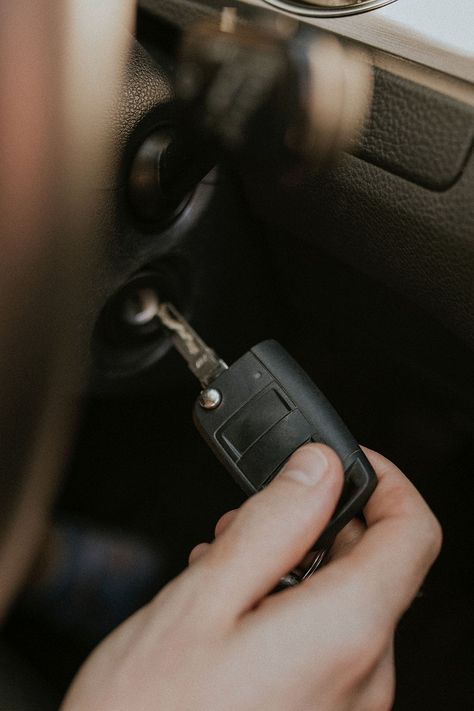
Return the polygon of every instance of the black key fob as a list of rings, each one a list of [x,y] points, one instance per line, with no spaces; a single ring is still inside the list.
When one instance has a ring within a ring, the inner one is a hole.
[[[345,479],[342,495],[328,526],[315,544],[315,550],[324,550],[330,546],[338,532],[353,518],[359,514],[375,488],[377,481],[374,470],[355,440],[333,407],[304,371],[278,342],[271,340],[256,345],[226,370],[220,373],[201,394],[194,407],[194,421],[204,439],[236,481],[249,496],[265,487],[278,473],[286,461],[297,448],[308,442],[324,443],[334,449],[342,461]]]

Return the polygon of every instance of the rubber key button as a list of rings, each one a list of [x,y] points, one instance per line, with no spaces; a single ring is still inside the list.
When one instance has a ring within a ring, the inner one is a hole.
[[[283,463],[289,456],[295,450],[309,439],[313,429],[299,410],[294,410],[276,424],[251,447],[247,451],[239,462],[239,466],[249,481],[258,489],[262,488],[265,483]]]
[[[233,449],[238,456],[242,455],[263,435],[289,413],[291,409],[274,388],[270,388],[260,395],[254,398],[237,413],[224,428],[221,434],[223,441]]]

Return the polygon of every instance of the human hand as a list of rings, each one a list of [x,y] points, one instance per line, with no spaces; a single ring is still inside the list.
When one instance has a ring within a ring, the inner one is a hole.
[[[380,481],[364,512],[368,528],[355,520],[337,537],[328,564],[301,585],[268,597],[281,576],[297,564],[325,527],[336,505],[342,486],[342,466],[333,451],[321,445],[307,445],[294,454],[275,481],[244,504],[239,511],[226,514],[216,528],[217,539],[211,544],[202,544],[192,551],[190,567],[161,591],[154,600],[124,623],[97,648],[79,673],[64,702],[63,711],[254,711],[344,711],[382,711],[391,707],[394,687],[393,636],[397,621],[414,598],[441,545],[440,526],[415,488],[392,463],[374,452],[366,451]]]

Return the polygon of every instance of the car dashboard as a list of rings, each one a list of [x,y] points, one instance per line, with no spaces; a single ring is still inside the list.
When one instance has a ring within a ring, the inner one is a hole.
[[[242,23],[298,21],[310,32],[327,31],[368,57],[373,68],[374,84],[371,109],[353,147],[343,152],[327,170],[311,169],[289,184],[244,163],[218,162],[165,218],[138,215],[132,177],[141,148],[157,128],[172,126],[178,49],[184,31],[199,19],[216,18],[229,3],[216,0],[139,0],[135,36],[120,97],[113,114],[115,150],[114,182],[104,187],[102,257],[91,288],[90,328],[85,327],[82,356],[90,372],[83,415],[56,513],[132,530],[159,543],[166,552],[170,577],[184,567],[195,542],[212,538],[214,521],[227,509],[239,505],[243,497],[197,435],[190,416],[199,389],[162,330],[138,338],[116,321],[122,304],[137,286],[153,287],[186,315],[196,330],[229,364],[266,337],[279,339],[333,403],[358,441],[386,454],[408,474],[443,523],[445,537],[443,553],[418,598],[401,623],[397,649],[398,686],[395,710],[468,708],[471,639],[468,632],[472,583],[466,552],[470,531],[474,434],[474,6],[471,0],[459,0],[455,5],[440,0],[340,1],[237,0],[231,4]],[[6,633],[46,678],[54,656],[41,650],[42,628],[33,643],[25,640],[26,621],[13,617]],[[65,687],[81,661],[83,650],[72,648],[62,670]]]

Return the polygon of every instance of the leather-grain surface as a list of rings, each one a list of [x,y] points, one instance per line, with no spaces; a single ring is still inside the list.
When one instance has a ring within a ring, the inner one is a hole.
[[[353,156],[346,156],[328,174],[311,174],[293,191],[269,185],[266,191],[248,175],[244,175],[247,196],[263,221],[285,230],[295,238],[294,249],[304,249],[304,241],[319,246],[343,261],[372,276],[422,306],[474,347],[474,161],[470,160],[458,182],[446,192],[430,191]],[[332,297],[328,293],[328,305]]]
[[[413,85],[385,72],[377,77],[375,103],[377,115],[369,125],[362,148],[368,160],[353,156],[344,156],[336,167],[327,174],[310,173],[295,189],[283,188],[248,171],[241,173],[247,196],[256,213],[268,224],[285,230],[296,239],[294,249],[301,249],[301,243],[307,241],[320,246],[343,261],[378,279],[423,307],[474,347],[474,162],[469,151],[472,140],[471,109],[437,93]],[[181,27],[189,21],[188,9],[194,5],[196,15],[205,11],[200,3],[141,0],[146,9]]]
[[[371,114],[367,122],[358,153],[364,159],[405,178],[431,189],[442,190],[453,184],[460,176],[471,151],[474,140],[474,109],[450,98],[377,68],[374,79],[374,99]]]
[[[133,38],[128,61],[126,73],[123,79],[121,94],[111,118],[114,133],[116,149],[116,171],[120,168],[119,163],[123,158],[124,149],[129,146],[130,139],[140,124],[149,117],[154,115],[157,109],[169,102],[173,94],[169,79],[137,41]],[[122,175],[119,180],[124,180]]]

